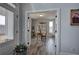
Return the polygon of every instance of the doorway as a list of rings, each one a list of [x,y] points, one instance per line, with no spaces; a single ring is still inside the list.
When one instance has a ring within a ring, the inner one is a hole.
[[[51,10],[44,10],[40,11],[30,12],[26,13],[27,17],[27,30],[26,30],[28,37],[27,35],[28,40],[26,41],[30,43],[27,45],[31,46],[32,51],[33,49],[32,46],[30,45],[35,45],[33,46],[37,49],[34,49],[35,50],[34,54],[36,51],[36,54],[42,54],[47,55],[45,54],[50,55],[51,54],[52,55],[59,54],[60,48],[60,22],[59,13],[59,9],[55,9]]]

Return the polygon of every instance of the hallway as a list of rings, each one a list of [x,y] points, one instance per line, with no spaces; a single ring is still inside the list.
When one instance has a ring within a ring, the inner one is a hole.
[[[54,39],[55,41],[54,36],[53,38],[49,38],[45,39],[43,37],[42,41],[39,37],[38,41],[35,37],[35,39],[32,39],[32,43],[29,50],[28,54],[33,55],[55,55],[55,50],[54,43],[55,45]]]

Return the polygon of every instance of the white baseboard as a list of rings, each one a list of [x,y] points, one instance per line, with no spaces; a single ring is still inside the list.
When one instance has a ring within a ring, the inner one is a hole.
[[[60,55],[78,55],[74,53],[64,52],[60,52]]]

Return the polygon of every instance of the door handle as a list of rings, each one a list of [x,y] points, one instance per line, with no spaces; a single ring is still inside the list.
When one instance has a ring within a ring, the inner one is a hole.
[[[56,45],[55,46],[56,48]]]
[[[55,34],[57,31],[58,30],[55,30]]]
[[[28,30],[27,30],[28,32],[30,31]]]

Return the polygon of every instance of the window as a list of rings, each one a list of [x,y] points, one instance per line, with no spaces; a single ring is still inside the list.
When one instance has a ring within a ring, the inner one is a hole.
[[[1,6],[0,7],[0,43],[3,43],[14,39],[14,12],[13,12],[10,10]]]
[[[0,25],[5,25],[5,16],[1,15],[0,16]]]
[[[53,31],[53,21],[50,21],[49,24],[49,33],[52,33]]]

